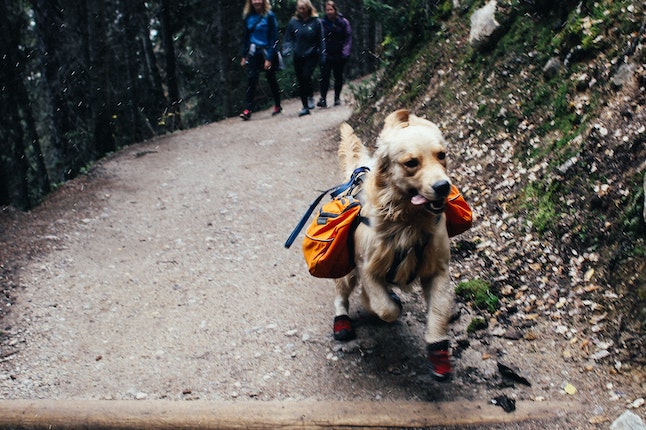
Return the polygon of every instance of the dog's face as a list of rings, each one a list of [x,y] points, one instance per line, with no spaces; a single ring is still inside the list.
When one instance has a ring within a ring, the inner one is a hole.
[[[410,114],[405,110],[400,110],[389,115],[378,141],[378,147],[376,152],[377,162],[377,187],[383,190],[395,190],[398,195],[393,197],[406,207],[407,212],[420,210],[439,214],[443,210],[446,198],[450,190],[450,180],[446,172],[447,164],[447,150],[446,143],[438,127],[431,122]]]

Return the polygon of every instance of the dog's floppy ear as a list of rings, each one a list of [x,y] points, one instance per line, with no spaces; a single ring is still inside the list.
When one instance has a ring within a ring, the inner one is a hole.
[[[397,127],[398,128],[403,128],[409,126],[409,121],[410,111],[406,109],[400,109],[390,114],[385,118],[384,125],[384,129],[393,128]]]

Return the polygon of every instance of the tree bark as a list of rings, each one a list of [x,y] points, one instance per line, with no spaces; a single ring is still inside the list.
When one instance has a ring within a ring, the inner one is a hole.
[[[170,0],[161,0],[160,20],[162,29],[162,37],[165,54],[164,56],[166,64],[166,84],[168,89],[169,103],[167,111],[167,128],[171,131],[182,128],[181,119],[181,101],[177,76],[177,68],[173,38],[173,32],[170,5]]]
[[[107,43],[105,2],[101,0],[87,0],[90,78],[90,103],[93,113],[93,132],[96,155],[100,157],[116,149],[111,118],[111,94],[109,90],[109,81],[107,69],[109,61]]]
[[[47,128],[51,149],[57,165],[66,166],[71,162],[71,150],[68,135],[72,130],[70,114],[61,84],[61,56],[64,46],[61,29],[64,21],[60,14],[61,8],[56,0],[30,0],[34,13],[35,27],[38,43],[40,63],[44,82],[41,87],[47,114]],[[65,177],[64,172],[54,172],[51,177],[56,181],[62,181]]]
[[[25,60],[20,48],[21,44],[21,30],[26,24],[20,8],[12,9],[2,0],[0,4],[0,28],[3,32],[4,45],[2,54],[4,75],[6,80],[3,88],[6,92],[5,97],[6,102],[4,120],[8,124],[13,124],[12,130],[8,134],[9,145],[13,147],[9,153],[13,155],[13,163],[15,167],[18,203],[20,207],[28,209],[32,207],[33,202],[30,196],[30,176],[33,176],[37,195],[41,195],[50,192],[50,182],[36,129],[32,106],[23,78],[25,69]],[[32,172],[30,165],[27,150],[26,141],[31,141],[36,170]]]
[[[150,128],[156,131],[163,113],[164,108],[168,105],[168,101],[164,95],[163,84],[153,46],[150,36],[150,25],[148,24],[149,16],[144,1],[135,3],[137,11],[146,21],[139,29],[139,40],[141,43],[142,54],[139,60],[143,69],[142,75],[144,75],[145,91],[148,95],[147,100],[143,107],[145,116]]]

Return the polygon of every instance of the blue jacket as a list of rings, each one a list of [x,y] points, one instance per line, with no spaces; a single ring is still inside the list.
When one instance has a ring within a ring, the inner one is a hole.
[[[245,28],[241,56],[246,58],[250,56],[249,51],[252,44],[255,45],[255,52],[263,52],[266,60],[272,60],[278,46],[278,29],[277,20],[274,13],[271,11],[264,15],[258,14],[254,11],[245,18]]]
[[[285,34],[283,42],[283,52],[286,56],[292,54],[298,58],[307,58],[315,56],[319,56],[323,59],[325,48],[322,29],[320,21],[317,17],[310,17],[306,21],[292,16],[289,22]]]

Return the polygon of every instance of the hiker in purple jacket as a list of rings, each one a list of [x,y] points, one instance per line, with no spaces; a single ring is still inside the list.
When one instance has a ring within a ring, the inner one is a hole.
[[[335,2],[330,0],[325,3],[325,17],[321,20],[326,52],[326,61],[321,64],[320,93],[320,98],[317,104],[320,107],[327,107],[326,97],[330,83],[330,77],[332,73],[334,77],[334,106],[341,104],[340,97],[341,92],[344,82],[344,69],[350,54],[352,39],[351,27],[349,22],[339,11]]]

